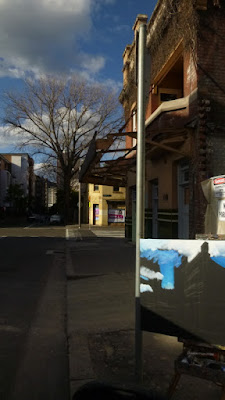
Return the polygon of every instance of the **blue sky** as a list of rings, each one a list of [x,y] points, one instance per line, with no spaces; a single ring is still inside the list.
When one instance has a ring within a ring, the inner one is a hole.
[[[0,0],[0,95],[6,90],[11,89],[22,90],[22,79],[28,75],[37,78],[43,74],[80,74],[90,80],[105,82],[120,91],[122,87],[122,55],[126,45],[132,43],[133,39],[132,27],[136,18],[137,14],[146,14],[150,17],[158,0],[58,0]],[[10,137],[3,137],[3,128],[0,124],[0,152],[15,151]],[[4,115],[0,105],[0,116]]]

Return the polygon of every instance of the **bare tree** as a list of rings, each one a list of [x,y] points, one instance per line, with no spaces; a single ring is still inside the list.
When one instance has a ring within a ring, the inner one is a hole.
[[[98,84],[91,84],[73,77],[68,80],[52,77],[46,77],[36,81],[25,81],[25,91],[20,93],[8,92],[5,95],[5,113],[4,122],[9,129],[14,131],[16,136],[20,135],[20,142],[22,146],[31,149],[37,153],[42,154],[44,164],[56,169],[58,175],[61,174],[61,183],[63,184],[65,199],[65,218],[67,221],[68,215],[71,181],[77,173],[80,162],[79,160],[84,157],[93,135],[103,137],[109,133],[117,130],[121,123],[120,105],[114,92]]]

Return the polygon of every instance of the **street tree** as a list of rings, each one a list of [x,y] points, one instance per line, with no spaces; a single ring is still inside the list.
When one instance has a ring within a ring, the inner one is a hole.
[[[10,204],[13,209],[14,212],[19,215],[25,213],[25,211],[28,205],[28,199],[25,195],[24,197],[24,191],[21,184],[20,184],[14,183],[16,184],[10,184],[8,188],[7,193],[5,200]]]
[[[92,84],[74,77],[67,79],[52,77],[45,77],[35,81],[29,80],[25,81],[25,89],[21,92],[7,92],[4,97],[5,103],[5,111],[4,122],[7,128],[12,131],[18,137],[21,147],[28,149],[34,154],[42,155],[43,165],[49,169],[54,170],[57,175],[58,183],[63,188],[65,199],[65,220],[67,220],[70,207],[71,182],[77,175],[81,160],[85,155],[93,136],[102,137],[118,129],[121,124],[121,112],[116,92],[99,84]]]

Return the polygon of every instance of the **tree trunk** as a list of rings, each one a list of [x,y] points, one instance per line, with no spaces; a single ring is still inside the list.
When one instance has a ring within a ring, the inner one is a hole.
[[[64,174],[64,218],[65,224],[69,224],[67,223],[71,222],[70,217],[70,185],[71,181],[70,176],[67,175],[69,174]]]

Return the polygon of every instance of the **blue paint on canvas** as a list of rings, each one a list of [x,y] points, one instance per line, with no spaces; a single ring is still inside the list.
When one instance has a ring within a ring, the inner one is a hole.
[[[159,264],[160,270],[160,271],[163,275],[162,284],[162,288],[167,289],[174,289],[174,268],[180,266],[182,262],[182,255],[179,254],[178,251],[172,250],[158,250],[160,249],[154,250],[149,249],[142,252],[140,256]]]
[[[174,289],[174,269],[179,267],[182,263],[183,257],[187,257],[189,262],[199,254],[201,246],[203,243],[203,241],[189,241],[175,240],[141,239],[141,257],[154,262],[152,263],[157,263],[161,272],[163,277],[161,284],[162,288],[171,290]],[[215,243],[209,242],[210,252],[210,258],[216,263],[225,269],[225,247],[223,243]]]
[[[218,257],[211,257],[211,259],[219,265],[225,268],[225,257],[221,256],[216,256]]]

